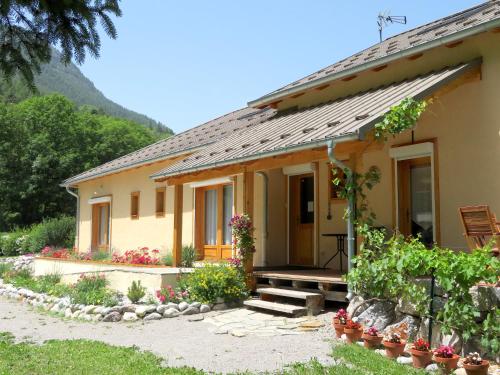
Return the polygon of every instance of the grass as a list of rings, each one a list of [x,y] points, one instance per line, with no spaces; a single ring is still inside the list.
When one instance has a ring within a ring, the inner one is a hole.
[[[53,375],[80,374],[124,374],[167,375],[173,374],[180,375],[201,375],[206,373],[190,368],[184,367],[180,368],[162,367],[162,359],[150,353],[138,351],[135,347],[127,348],[108,345],[100,342],[87,340],[51,340],[41,345],[37,345],[30,343],[14,343],[12,335],[8,333],[0,333],[0,375],[8,374],[17,375],[41,375],[49,374]],[[305,363],[297,363],[279,372],[279,374],[292,375],[362,375],[373,374],[396,375],[420,375],[424,372],[397,363],[356,345],[339,345],[333,348],[333,357],[340,360],[342,364],[334,366],[324,366],[315,360]]]

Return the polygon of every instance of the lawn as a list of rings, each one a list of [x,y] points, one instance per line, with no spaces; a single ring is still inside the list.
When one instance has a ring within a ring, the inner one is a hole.
[[[81,340],[52,340],[40,345],[28,343],[14,343],[9,333],[0,333],[0,375],[10,375],[27,374],[34,375],[49,374],[53,375],[80,374],[155,374],[202,375],[204,372],[189,368],[169,368],[161,366],[161,359],[150,353],[138,351],[134,348],[126,348],[108,345],[97,341]],[[406,366],[400,365],[356,345],[340,345],[333,348],[332,356],[340,360],[345,364],[336,366],[324,366],[313,360],[305,364],[296,364],[278,373],[290,375],[312,375],[316,374],[347,375],[381,374],[390,375],[416,375],[424,373]]]

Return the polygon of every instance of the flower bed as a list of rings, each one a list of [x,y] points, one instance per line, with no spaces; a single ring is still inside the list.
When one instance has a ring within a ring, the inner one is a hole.
[[[211,303],[199,302],[188,292],[192,285],[188,276],[181,286],[176,288],[168,286],[159,290],[156,296],[146,294],[146,288],[142,286],[140,282],[133,282],[128,289],[128,295],[139,303],[132,303],[126,296],[108,289],[109,283],[103,274],[95,273],[80,275],[76,283],[70,286],[62,284],[60,275],[48,274],[34,278],[28,270],[24,270],[13,272],[6,270],[0,276],[0,296],[20,300],[65,318],[92,321],[116,322],[121,321],[152,320],[204,313],[214,310],[221,310],[238,305],[240,301],[232,299],[223,301],[220,294],[215,294]],[[233,272],[234,267],[228,264],[216,266],[234,276]],[[206,267],[212,269],[215,265],[210,265]],[[234,270],[240,274],[242,270]],[[205,274],[202,268],[200,274]]]

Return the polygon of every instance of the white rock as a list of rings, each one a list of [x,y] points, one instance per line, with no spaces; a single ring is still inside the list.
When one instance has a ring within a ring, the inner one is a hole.
[[[437,364],[434,363],[429,365],[425,368],[426,371],[431,372],[439,371],[439,368]]]
[[[162,317],[159,313],[155,312],[152,313],[144,317],[144,321],[157,320],[161,319]]]
[[[145,306],[137,306],[135,310],[135,314],[139,317],[142,318],[146,315],[147,309],[147,307]]]
[[[413,362],[411,357],[399,356],[396,361],[401,364],[411,365]]]
[[[89,305],[87,306],[83,309],[83,310],[85,314],[91,314],[93,313],[95,308],[97,307],[93,305]]]
[[[69,308],[66,308],[64,316],[66,317],[64,318],[71,318],[72,314],[72,310],[68,307]]]
[[[146,308],[146,313],[149,314],[155,312],[156,312],[156,305],[147,305]]]
[[[94,314],[102,314],[102,313],[105,308],[104,306],[97,306],[93,311]]]
[[[173,308],[169,308],[163,312],[163,317],[168,318],[172,318],[178,316],[180,314],[179,311]]]
[[[207,304],[202,304],[200,307],[200,312],[202,313],[206,313],[211,311],[210,306],[206,305]]]
[[[192,307],[190,306],[182,312],[182,315],[190,315],[199,314],[200,311],[198,307]]]
[[[160,313],[158,314],[162,314],[166,311],[164,310],[167,310],[167,306],[165,305],[158,305],[156,308],[156,312]]]
[[[183,301],[184,302],[180,302],[179,305],[179,309],[181,312],[187,309],[188,309],[189,305],[189,304]]]
[[[201,305],[201,303],[199,302],[193,302],[190,304],[190,308],[191,307],[199,308]]]
[[[123,321],[134,322],[132,321],[137,321],[139,319],[137,315],[135,313],[131,312],[125,312],[123,315]]]
[[[168,307],[166,308],[173,308],[177,310],[180,310],[179,305],[179,304],[172,302],[168,302],[166,306]]]

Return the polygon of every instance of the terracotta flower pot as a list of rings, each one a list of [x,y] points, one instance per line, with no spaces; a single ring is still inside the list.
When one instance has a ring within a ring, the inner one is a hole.
[[[483,359],[482,363],[479,365],[465,364],[464,362],[463,366],[465,370],[468,375],[488,375],[489,361]]]
[[[364,342],[364,347],[370,349],[375,349],[380,346],[381,342],[382,344],[383,336],[373,336],[365,333],[361,336]]]
[[[356,329],[352,329],[344,328],[344,334],[345,332],[347,338],[347,342],[351,344],[356,342],[360,340],[363,334],[363,330],[362,328]]]
[[[341,337],[344,332],[344,330],[345,324],[341,324],[336,318],[333,323],[333,326],[335,330],[337,339],[338,338],[342,338]]]
[[[432,361],[432,355],[433,355],[431,351],[422,351],[415,349],[410,349],[410,352],[412,356],[413,366],[416,368],[424,368],[428,366]]]
[[[458,360],[460,359],[460,355],[454,354],[451,358],[447,358],[434,356],[433,359],[439,366],[443,374],[449,374],[454,371],[457,367]]]
[[[396,343],[385,341],[383,339],[382,344],[384,345],[386,352],[387,357],[392,358],[396,358],[403,354],[406,343],[404,340],[400,343]]]

